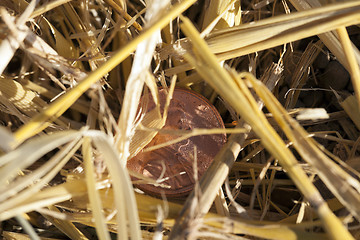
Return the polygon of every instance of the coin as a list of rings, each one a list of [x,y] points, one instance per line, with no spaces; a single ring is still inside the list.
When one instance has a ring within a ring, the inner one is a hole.
[[[150,178],[164,180],[163,183],[171,188],[165,188],[148,184],[136,184],[136,187],[151,195],[160,196],[162,192],[168,197],[177,197],[186,195],[194,188],[195,182],[195,174],[200,178],[210,165],[216,155],[226,141],[226,134],[212,134],[195,136],[168,146],[147,152],[142,151],[127,162],[127,168]],[[168,110],[168,116],[165,125],[162,129],[167,129],[190,130],[198,128],[225,128],[222,118],[214,106],[204,97],[192,91],[176,88]],[[180,136],[161,133],[159,132],[145,148],[167,142]],[[162,112],[166,99],[166,94],[165,89],[159,89],[159,95],[160,103]],[[197,167],[197,172],[194,174],[194,149],[196,145]],[[147,112],[153,109],[155,105],[151,98],[148,105]],[[144,101],[143,97],[141,101]]]

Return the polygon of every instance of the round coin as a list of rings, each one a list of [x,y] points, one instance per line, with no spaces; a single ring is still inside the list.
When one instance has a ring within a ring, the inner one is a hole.
[[[128,169],[154,179],[163,179],[163,184],[170,186],[170,188],[164,188],[148,184],[136,184],[138,188],[151,195],[160,196],[162,192],[168,197],[177,197],[187,195],[193,188],[195,183],[194,172],[194,149],[196,145],[197,167],[197,175],[199,179],[210,165],[216,155],[226,141],[226,134],[215,134],[211,135],[201,135],[192,137],[162,148],[148,152],[141,152],[127,162]],[[191,130],[198,128],[204,128],[208,129],[215,128],[225,128],[221,116],[213,105],[204,97],[192,91],[176,88],[173,95],[168,111],[168,116],[165,125],[163,129]],[[167,142],[180,136],[158,133],[145,148]],[[164,89],[159,89],[159,95],[160,103],[162,112],[166,99],[166,93]],[[148,112],[156,106],[153,101],[149,100],[147,111]]]

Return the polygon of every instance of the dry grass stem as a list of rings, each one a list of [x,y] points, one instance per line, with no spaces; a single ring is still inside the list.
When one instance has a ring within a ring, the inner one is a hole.
[[[195,49],[197,56],[197,61],[188,55],[186,57],[189,62],[194,65],[202,76],[229,102],[231,102],[233,107],[240,113],[242,117],[248,121],[256,133],[262,138],[262,142],[267,149],[276,157],[289,174],[310,203],[318,210],[318,214],[323,220],[324,226],[333,238],[338,238],[338,231],[342,232],[342,237],[352,239],[352,237],[337,218],[333,214],[324,202],[320,194],[314,186],[308,179],[306,175],[296,163],[296,160],[276,133],[257,109],[255,102],[252,98],[251,94],[244,83],[242,78],[246,79],[246,75],[235,80],[217,64],[217,60],[207,47],[205,41],[196,35],[197,31],[191,24],[188,19],[183,18],[184,26],[183,24],[184,31],[187,35],[194,42]],[[205,65],[211,65],[207,67],[217,72],[206,72]],[[181,229],[175,229],[180,232],[173,231],[174,234],[181,234]],[[232,96],[229,92],[229,89],[233,89]],[[221,84],[217,79],[222,79]],[[258,120],[263,119],[261,124]],[[254,119],[255,115],[259,118]],[[180,226],[183,224],[179,224],[175,226]],[[285,127],[283,124],[279,126]],[[335,232],[334,228],[338,229]]]

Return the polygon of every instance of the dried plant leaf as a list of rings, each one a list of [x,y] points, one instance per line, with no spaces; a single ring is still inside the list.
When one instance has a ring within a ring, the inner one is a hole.
[[[184,11],[196,1],[194,0],[186,0],[174,6],[164,15],[145,30],[135,39],[128,43],[128,45],[122,48],[116,53],[105,63],[81,82],[74,88],[69,91],[59,99],[53,103],[43,112],[36,116],[28,123],[19,129],[14,135],[16,142],[13,144],[16,145],[24,141],[49,126],[49,121],[57,118],[63,114],[88,88],[115,67],[127,57],[128,57],[130,53],[134,51],[139,43],[151,36],[153,32],[167,25],[169,21],[177,16]]]
[[[18,215],[23,211],[23,207],[18,207],[19,204],[34,196],[33,194],[37,192],[57,174],[78,148],[75,146],[82,132],[68,131],[66,132],[61,132],[47,136],[42,136],[27,143],[17,149],[10,152],[0,157],[2,177],[7,183],[3,185],[3,194],[0,202],[0,215],[2,220]],[[57,154],[50,161],[39,168],[38,171],[35,171],[27,176],[17,178],[13,181],[14,177],[18,174],[19,171],[31,165],[43,155],[69,141],[74,141]],[[35,184],[22,192],[19,192],[32,182]],[[6,198],[14,196],[11,201]],[[44,177],[40,180],[38,179],[42,176]],[[21,157],[23,156],[28,156],[25,158]]]
[[[27,34],[26,30],[27,30],[26,26],[24,25],[17,26],[14,21],[15,21],[15,18],[10,16],[10,15],[4,8],[0,8],[0,15],[2,19],[7,25],[11,30],[11,35],[8,35],[6,39],[2,40],[0,44],[0,53],[2,57],[1,56],[0,63],[0,74],[2,74],[12,58],[16,50],[18,49],[25,38]]]
[[[103,209],[101,201],[100,196],[96,188],[96,178],[94,173],[93,158],[92,154],[93,150],[91,146],[91,141],[89,137],[85,137],[82,150],[84,158],[84,165],[85,169],[86,181],[88,192],[89,200],[95,223],[96,229],[99,239],[106,240],[111,240],[110,235],[107,229],[105,218],[103,215],[102,210]]]
[[[42,208],[59,203],[80,195],[85,195],[87,190],[85,182],[83,180],[74,181],[49,188],[44,189],[36,194],[32,194],[29,198],[25,199],[10,210],[4,211],[0,211],[0,217],[1,221],[11,218],[17,215],[25,212],[36,211],[36,209]]]
[[[118,147],[119,151],[122,155],[122,161],[125,165],[128,158],[131,154],[129,150],[130,144],[130,140],[134,133],[136,126],[135,118],[137,113],[141,95],[145,82],[145,78],[148,78],[148,72],[156,45],[159,41],[160,30],[154,32],[151,37],[138,45],[137,47],[133,65],[131,72],[127,81],[126,89],[119,121],[119,128],[120,130],[118,138]],[[169,2],[165,1],[154,1],[149,6],[145,16],[149,24],[156,20],[156,16],[162,11],[164,11],[168,8]],[[155,108],[158,112],[161,108]],[[157,98],[154,102],[158,102]],[[156,115],[159,116],[160,112]]]
[[[341,27],[337,29],[337,32],[343,47],[345,56],[348,64],[348,68],[351,75],[351,78],[356,97],[358,102],[360,103],[360,75],[359,64],[357,61],[356,57],[356,53],[358,53],[358,51],[354,50],[353,46],[346,29],[345,27]]]
[[[0,142],[0,151],[8,152],[12,150],[11,147],[11,142],[15,141],[14,140],[12,133],[7,129],[3,127],[0,127],[0,139],[3,139]]]
[[[222,0],[218,0],[214,1],[206,1],[205,6],[205,14],[203,22],[203,29],[207,28],[215,23],[217,25],[210,28],[221,29],[240,25],[241,19],[241,9],[240,2],[234,1],[229,2]]]
[[[0,166],[3,166],[0,170],[0,180],[6,187],[6,182],[10,182],[16,175],[19,170],[26,168],[35,162],[39,158],[48,152],[57,147],[77,137],[81,133],[74,131],[64,131],[66,132],[61,132],[47,136],[40,137],[21,147],[1,157],[0,158]],[[21,156],[27,156],[25,159]]]
[[[265,147],[280,163],[306,198],[314,207],[322,220],[327,232],[334,238],[338,238],[339,231],[343,232],[340,235],[347,238],[352,239],[351,234],[344,228],[342,224],[330,210],[315,187],[310,181],[303,170],[299,166],[295,158],[286,146],[284,142],[270,125],[263,114],[258,110],[257,105],[252,95],[243,80],[251,76],[250,74],[244,74],[237,77],[233,77],[218,65],[216,56],[211,53],[204,40],[199,37],[199,34],[187,18],[182,18],[183,22],[183,31],[192,41],[197,59],[196,60],[189,55],[185,55],[187,61],[191,63],[204,78],[224,99],[231,103],[235,110],[250,124],[253,129],[262,139],[262,143]],[[181,228],[182,224],[186,224],[186,221],[180,219],[176,226],[176,230],[171,234],[181,234]]]
[[[321,40],[327,47],[331,51],[347,70],[351,70],[349,65],[340,42],[338,38],[334,32],[326,32],[328,33],[323,33],[318,35]],[[299,11],[308,10],[313,8],[317,8],[321,7],[324,3],[317,0],[290,0],[290,1],[295,8]],[[354,44],[352,47],[358,64],[360,63],[360,53],[356,46]],[[339,4],[343,4],[345,3],[341,3]]]
[[[360,8],[360,2],[350,2],[327,6],[321,8],[275,17],[252,23],[243,24],[239,26],[211,33],[207,38],[207,42],[212,52],[218,54],[219,59],[226,59],[246,54],[247,47],[250,51],[257,51],[280,45],[289,42],[332,30],[337,26],[345,26],[357,24],[360,20],[356,17]],[[238,39],[241,39],[241,45],[238,44]],[[228,44],[223,44],[225,42]]]
[[[359,130],[360,130],[360,107],[355,96],[350,96],[345,99],[345,100],[340,102],[341,105],[345,111],[354,123]]]
[[[204,224],[220,229],[228,229],[228,225],[233,226],[228,231],[235,234],[247,234],[259,237],[265,237],[271,239],[297,239],[313,237],[321,239],[326,239],[326,234],[307,233],[304,229],[310,225],[311,223],[306,223],[296,225],[290,224],[282,226],[272,223],[252,221],[247,221],[243,219],[235,219],[224,218],[216,214],[208,213],[204,218]],[[164,206],[166,203],[168,209],[167,216],[163,223],[167,226],[172,226],[182,207],[182,205],[171,202],[164,203],[163,200],[140,194],[136,194],[136,199],[139,210],[140,219],[144,223],[156,223],[157,207],[155,206]],[[113,199],[113,191],[101,190],[100,192],[105,208],[110,208],[113,206],[113,202],[107,199]],[[320,223],[313,223],[312,224],[317,225]],[[81,204],[78,202],[74,204]],[[111,224],[112,220],[110,220]]]
[[[270,18],[254,22],[246,23],[235,27],[214,31],[206,37],[206,41],[212,53],[216,54],[218,61],[230,59],[277,46],[304,38],[337,29],[337,27],[354,25],[360,23],[359,15],[360,7],[360,3],[356,1],[341,3],[310,10]],[[163,59],[170,55],[180,56],[184,54],[185,50],[192,51],[189,42],[185,39],[163,50],[160,54]],[[166,74],[172,75],[189,69],[190,65],[182,65],[174,68],[167,69]]]
[[[228,129],[215,129],[217,128],[209,129],[203,129],[195,128],[197,129],[189,130],[190,131],[184,130],[160,130],[156,131],[158,132],[171,135],[181,135],[181,136],[172,140],[170,140],[164,143],[145,148],[143,152],[153,151],[160,148],[177,143],[184,140],[194,136],[204,135],[223,134],[225,133],[230,134],[236,134],[247,133],[247,129],[242,128]],[[155,129],[151,130],[149,129],[146,131],[154,131]]]
[[[288,239],[357,239],[360,231],[356,229],[359,217],[360,193],[358,154],[360,142],[358,127],[359,104],[354,97],[339,101],[346,111],[330,112],[339,105],[335,101],[329,101],[329,91],[320,88],[331,84],[331,70],[326,63],[340,61],[351,73],[354,84],[348,83],[348,75],[344,70],[343,89],[333,93],[338,97],[351,95],[352,87],[357,92],[359,53],[349,39],[358,46],[359,28],[350,25],[359,23],[360,1],[337,0],[330,4],[325,0],[292,0],[288,1],[260,0],[243,1],[204,0],[189,8],[196,0],[171,1],[176,5],[161,7],[170,1],[152,0],[141,1],[107,0],[74,1],[60,0],[50,2],[19,0],[1,0],[0,5],[0,52],[7,56],[0,59],[0,70],[5,68],[0,79],[0,123],[8,129],[0,128],[2,138],[0,162],[0,220],[16,229],[18,224],[9,218],[22,216],[43,233],[66,234],[59,238],[87,239],[81,231],[96,231],[99,239],[109,239],[109,231],[117,234],[118,239],[160,238],[181,239],[240,239],[247,238]],[[126,170],[126,161],[141,151],[149,151],[201,134],[222,134],[231,134],[225,145],[199,180],[188,197],[167,200],[136,193],[131,184],[148,184],[169,188],[166,178],[154,179]],[[222,117],[227,129],[163,130],[175,86],[193,90],[209,99]],[[174,135],[173,141],[147,148],[146,146],[158,132]],[[37,238],[32,234],[12,235],[4,230],[3,237]],[[167,93],[166,104],[159,102],[159,85]],[[320,36],[316,44],[309,44],[307,36]],[[196,31],[187,20],[180,15],[186,9],[184,13],[201,32]],[[214,203],[219,215],[209,212]],[[101,131],[82,129],[82,124]],[[11,43],[15,48],[6,50],[6,43]],[[284,110],[296,106],[313,107]],[[321,41],[329,48],[324,50]],[[172,236],[165,236],[168,229]],[[73,132],[66,129],[81,129]],[[237,73],[244,70],[251,73]],[[286,106],[280,106],[277,99]],[[264,101],[267,106],[263,113]]]
[[[79,139],[74,139],[57,153],[57,154],[40,167],[29,174],[18,178],[8,184],[6,188],[4,188],[2,194],[0,198],[0,209],[6,209],[10,208],[35,193],[44,187],[50,180],[56,176],[56,175],[78,149],[80,144]],[[10,199],[8,198],[13,197]]]
[[[137,208],[135,204],[135,198],[133,189],[129,175],[128,175],[126,167],[122,163],[118,152],[113,148],[113,144],[108,137],[103,133],[99,131],[89,131],[87,136],[91,136],[94,143],[97,148],[101,152],[110,174],[112,181],[114,192],[115,201],[115,205],[117,212],[116,217],[118,228],[119,226],[118,233],[119,233],[118,238],[123,239],[127,238],[127,224],[129,224],[130,234],[131,238],[140,239],[141,237],[139,220]]]
[[[308,79],[309,75],[309,69],[320,52],[320,49],[322,45],[322,43],[318,41],[317,43],[313,44],[309,44],[308,46],[302,54],[297,65],[296,66],[293,73],[292,73],[290,89],[294,89],[294,91],[289,92],[288,96],[285,103],[285,108],[290,109],[294,108],[300,94],[300,91],[296,91],[296,89],[301,89],[306,83]],[[289,61],[291,61],[290,58]]]
[[[0,90],[1,94],[7,99],[11,102],[21,111],[29,116],[34,116],[39,108],[40,110],[40,106],[37,106],[34,102],[34,98],[36,98],[36,94],[30,90],[25,89],[22,85],[15,81],[7,79],[1,79]]]
[[[322,180],[331,191],[354,216],[358,219],[360,219],[360,183],[354,178],[347,173],[324,154],[316,145],[313,139],[308,138],[305,130],[293,119],[286,112],[281,105],[265,87],[258,81],[252,79],[251,81],[252,85],[257,93],[262,98],[269,109],[273,114],[278,123],[287,136],[293,143],[299,154],[315,169]]]
[[[34,11],[30,16],[30,18],[34,18],[43,14],[61,5],[71,1],[72,0],[59,0],[55,1],[49,2],[41,6],[37,7]]]
[[[47,219],[53,223],[56,227],[66,234],[69,238],[74,239],[86,240],[88,239],[72,222],[64,220],[62,220],[49,216],[45,216],[46,218]],[[51,206],[48,208],[52,211],[60,213],[58,212],[60,212],[56,207],[52,206]]]

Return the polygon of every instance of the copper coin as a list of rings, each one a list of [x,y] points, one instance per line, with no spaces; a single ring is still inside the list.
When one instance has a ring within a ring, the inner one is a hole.
[[[209,166],[218,152],[226,141],[226,134],[216,134],[212,135],[205,135],[195,136],[169,146],[148,152],[141,152],[127,162],[127,168],[157,180],[163,172],[162,178],[166,179],[163,183],[171,187],[169,188],[156,187],[150,184],[140,184],[136,185],[138,188],[151,195],[160,196],[162,192],[168,197],[174,197],[183,196],[189,193],[193,188],[195,183],[193,165],[194,167],[194,146],[197,146],[197,172],[199,179]],[[168,110],[168,117],[163,129],[176,129],[189,130],[197,128],[225,128],[221,117],[215,107],[204,97],[192,91],[176,88]],[[179,137],[177,136],[158,133],[146,147],[157,145]],[[166,99],[165,89],[160,89],[159,95],[162,112]],[[151,110],[156,106],[153,101],[149,100],[147,112]]]

